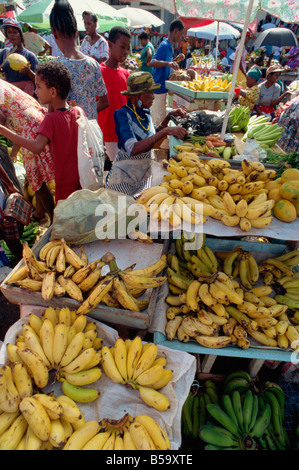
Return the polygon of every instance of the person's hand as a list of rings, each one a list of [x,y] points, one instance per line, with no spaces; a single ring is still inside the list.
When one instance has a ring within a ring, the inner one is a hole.
[[[175,70],[179,70],[179,68],[180,68],[178,63],[174,61],[172,62],[171,63],[170,61],[169,66]]]
[[[20,73],[28,75],[30,74],[31,70],[30,66],[28,65],[29,66],[24,66],[20,71]]]
[[[185,54],[181,53],[180,53],[175,59],[176,62],[180,62],[185,59]]]
[[[187,130],[184,128],[179,126],[171,127],[170,126],[165,128],[166,134],[167,135],[172,135],[176,137],[178,139],[182,139],[189,135],[188,134]]]
[[[178,116],[184,118],[186,117],[187,113],[182,109],[178,108],[174,108],[169,111],[168,116],[175,116],[173,117]]]

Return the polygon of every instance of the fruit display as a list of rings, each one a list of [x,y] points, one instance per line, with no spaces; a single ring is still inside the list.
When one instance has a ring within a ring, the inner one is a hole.
[[[254,339],[259,344],[273,348],[293,349],[297,350],[299,331],[297,313],[288,313],[289,305],[298,308],[298,301],[285,296],[275,295],[275,286],[261,282],[266,268],[271,272],[276,272],[277,266],[280,266],[282,275],[289,274],[290,281],[280,287],[288,294],[298,282],[297,274],[290,268],[298,263],[298,252],[295,251],[280,260],[269,258],[259,264],[248,251],[238,247],[230,251],[214,252],[204,243],[200,248],[190,250],[186,249],[186,243],[190,241],[184,233],[182,239],[175,239],[175,253],[168,253],[167,260],[168,293],[165,298],[166,306],[166,318],[165,335],[169,341],[176,339],[185,343],[194,341],[205,347],[218,349],[228,346],[234,346],[244,349],[251,347],[250,339]],[[272,267],[267,268],[267,262]],[[287,266],[284,261],[291,263]]]
[[[248,107],[246,106],[240,105],[236,105],[231,108],[231,109],[229,113],[229,118],[230,128],[231,132],[242,132],[240,131],[246,132],[250,121],[250,111]]]
[[[191,134],[182,144],[174,146],[174,150],[178,152],[186,151],[187,152],[194,153],[198,156],[209,156],[218,158],[222,157],[226,159],[230,158],[237,153],[235,146],[228,143],[222,140],[219,134],[215,134],[207,135],[203,136],[195,134]]]
[[[128,340],[118,339],[112,348],[105,346],[102,349],[102,366],[106,375],[112,382],[123,384],[139,392],[141,400],[149,406],[161,411],[165,411],[171,406],[168,397],[159,390],[164,387],[170,382],[173,376],[173,371],[167,368],[167,361],[165,357],[158,357],[158,348],[156,344],[148,342],[144,344],[138,335],[132,340]]]
[[[273,214],[280,221],[288,223],[293,222],[298,217],[299,211],[299,170],[295,168],[288,168],[283,171],[280,177],[268,184],[269,196],[275,200],[275,204],[273,208]]]
[[[152,265],[141,269],[136,269],[132,266],[122,270],[118,268],[113,253],[107,253],[98,260],[89,262],[84,249],[80,246],[80,255],[63,240],[51,240],[41,248],[37,258],[27,242],[23,243],[23,255],[24,265],[20,267],[7,278],[6,282],[28,290],[41,293],[43,299],[48,302],[54,297],[62,297],[66,295],[80,303],[76,314],[86,314],[92,310],[101,302],[113,308],[123,308],[137,312],[145,310],[149,304],[150,298],[142,299],[138,298],[148,290],[162,285],[166,280],[166,276],[157,276],[164,269],[166,262],[166,255],[162,255],[158,261]],[[110,270],[107,274],[103,275],[101,270],[105,266],[109,266]]]
[[[22,243],[27,242],[30,248],[31,247],[33,246],[39,233],[39,226],[37,222],[32,222],[25,226],[21,237],[20,238],[20,242]],[[1,245],[3,248],[9,260],[14,260],[15,256],[11,251],[7,245],[6,241],[5,240],[1,240]]]
[[[233,169],[229,161],[222,159],[214,158],[204,161],[194,153],[186,151],[180,151],[176,158],[161,162],[162,166],[169,172],[163,177],[164,181],[160,185],[154,186],[143,191],[137,199],[137,203],[142,204],[152,220],[164,221],[177,228],[184,221],[190,224],[206,223],[209,217],[220,221],[225,225],[231,227],[239,227],[242,231],[247,232],[252,228],[264,228],[269,226],[273,219],[272,210],[275,203],[275,199],[268,199],[268,191],[267,186],[276,176],[275,170],[268,169],[260,162],[253,162],[243,159],[241,169]]]
[[[272,147],[277,143],[283,132],[283,128],[279,126],[275,123],[270,122],[268,117],[263,115],[258,117],[255,115],[250,117],[247,127],[246,131],[242,139],[244,142],[248,139],[255,139],[259,143],[260,147],[266,149]]]
[[[285,394],[280,385],[272,381],[259,382],[251,378],[247,371],[238,370],[228,374],[225,378],[223,383],[217,385],[212,379],[208,380],[195,392],[191,390],[183,408],[182,423],[182,430],[186,437],[190,436],[190,425],[193,430],[192,438],[197,439],[197,445],[200,441],[206,450],[290,450],[290,439],[284,426],[285,416]],[[189,423],[188,428],[185,423]]]
[[[231,82],[227,78],[219,77],[215,77],[211,75],[206,76],[204,75],[198,75],[197,78],[190,81],[183,81],[179,84],[184,87],[191,90],[196,91],[203,91],[210,92],[214,91],[221,92],[228,92],[231,86]]]

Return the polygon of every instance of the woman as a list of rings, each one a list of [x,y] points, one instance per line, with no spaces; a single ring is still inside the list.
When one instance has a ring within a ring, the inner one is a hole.
[[[80,48],[81,52],[95,59],[100,63],[107,59],[109,56],[109,50],[108,43],[104,37],[97,33],[97,17],[94,13],[90,12],[84,11],[82,15],[86,32],[86,35],[83,40]]]
[[[275,116],[279,119],[277,121],[279,126],[283,128],[283,136],[279,139],[278,144],[286,153],[299,153],[299,128],[298,124],[299,120],[299,95],[277,109]]]
[[[152,174],[151,169],[151,151],[156,142],[169,135],[173,135],[180,139],[184,138],[187,134],[186,128],[178,127],[167,127],[171,115],[176,116],[183,116],[186,114],[180,109],[173,110],[168,114],[157,128],[154,126],[149,109],[152,105],[154,100],[154,91],[160,88],[160,84],[155,84],[152,75],[148,72],[137,71],[132,73],[127,80],[127,89],[122,94],[127,95],[128,99],[127,104],[115,112],[114,116],[116,133],[119,140],[118,144],[119,150],[111,169],[107,177],[106,184],[107,188],[114,190],[133,196],[138,195],[142,190],[151,185]]]
[[[81,52],[77,44],[78,31],[76,19],[71,4],[66,0],[56,0],[50,14],[50,23],[52,32],[59,48],[62,52],[64,56],[56,58],[60,61],[69,69],[72,79],[72,90],[68,97],[68,103],[75,104],[83,109],[88,119],[97,119],[97,113],[109,106],[109,104],[106,87],[103,79],[100,67],[97,61]]]
[[[258,82],[262,76],[262,72],[258,69],[254,69],[247,72],[246,79],[246,83],[247,87],[245,90],[241,89],[238,96],[238,100],[240,105],[247,106],[252,113],[254,107],[258,100],[260,94],[260,90],[258,86]]]
[[[293,46],[289,51],[289,52],[286,57],[288,60],[286,65],[293,70],[299,68],[299,46]]]
[[[1,27],[3,29],[5,37],[9,40],[12,45],[12,49],[8,48],[4,48],[0,54],[0,63],[4,72],[6,80],[32,96],[34,95],[34,84],[35,76],[34,71],[39,63],[38,59],[34,53],[25,48],[25,44],[21,25],[16,20],[8,18],[10,19],[5,19]],[[11,52],[17,53],[25,57],[28,62],[28,66],[23,67],[21,71],[16,71],[12,70],[7,59],[8,54],[13,53]]]
[[[153,67],[149,67],[148,65],[152,59],[152,56],[153,58],[155,52],[153,44],[150,41],[148,33],[146,31],[142,31],[138,36],[139,41],[143,49],[142,50],[140,58],[141,62],[140,70],[150,72],[152,75],[153,71]]]
[[[38,129],[43,120],[47,110],[41,107],[37,100],[21,90],[12,84],[0,79],[0,123],[4,125],[9,129],[14,131],[20,135],[27,138],[35,138]],[[45,150],[39,155],[34,154],[24,148],[21,148],[24,166],[29,184],[32,189],[37,195],[37,206],[33,216],[37,219],[43,220],[47,211],[51,221],[53,220],[54,203],[52,195],[46,183],[54,179],[54,167],[51,152],[48,145]],[[14,147],[12,156],[18,152],[19,148]]]
[[[254,108],[254,109],[258,115],[267,114],[273,117],[277,106],[287,95],[292,92],[288,91],[281,93],[281,86],[277,83],[279,79],[280,74],[283,70],[279,66],[273,65],[267,69],[266,74],[266,81],[265,81],[258,85],[260,89],[260,96],[258,101]]]

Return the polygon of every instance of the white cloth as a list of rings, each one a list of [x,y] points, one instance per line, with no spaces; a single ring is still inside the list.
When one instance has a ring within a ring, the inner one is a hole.
[[[155,94],[155,98],[151,109],[151,113],[153,121],[156,126],[159,126],[162,121],[166,116],[166,105],[167,93],[164,93],[160,94]]]
[[[100,37],[96,43],[92,44],[89,41],[89,36],[85,36],[83,40],[80,48],[81,52],[98,60],[103,59],[107,59],[109,56],[109,48],[108,43],[104,37]]]

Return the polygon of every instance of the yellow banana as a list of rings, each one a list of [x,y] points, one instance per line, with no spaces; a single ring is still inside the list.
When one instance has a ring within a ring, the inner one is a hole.
[[[45,261],[46,259],[47,254],[52,247],[56,245],[60,245],[61,247],[61,241],[57,239],[56,239],[46,243],[40,250],[38,255],[40,260]]]
[[[101,369],[99,367],[95,367],[90,369],[75,373],[64,373],[63,375],[70,384],[78,386],[82,386],[91,384],[95,382],[101,377],[102,373]]]
[[[48,415],[51,420],[59,419],[62,415],[63,414],[63,410],[62,405],[58,402],[54,396],[49,395],[42,393],[37,393],[32,396],[44,407],[44,408]]]
[[[155,365],[153,365],[149,368],[147,369],[138,376],[136,380],[139,385],[146,386],[151,386],[159,380],[161,379],[164,371],[164,368],[159,364]]]
[[[20,411],[35,434],[40,440],[45,441],[49,439],[51,428],[51,424],[50,419],[47,413],[44,408],[38,400],[33,397],[25,397],[20,404]]]
[[[229,345],[231,341],[231,338],[226,336],[213,336],[197,335],[195,338],[198,343],[202,346],[209,348],[216,349],[225,347]]]
[[[202,283],[199,288],[198,293],[198,295],[201,301],[206,305],[210,307],[214,306],[216,303],[216,301],[214,297],[213,298],[209,291],[209,284],[205,283]]]
[[[169,399],[165,395],[160,392],[149,387],[139,386],[138,385],[138,389],[140,396],[140,397],[147,405],[152,407],[156,409],[156,410],[163,411],[167,410],[170,406]]]
[[[147,415],[139,415],[135,417],[135,422],[141,423],[145,428],[149,434],[152,439],[157,450],[171,450],[171,444],[169,439],[166,433],[156,420],[154,420],[151,416]]]
[[[30,314],[29,317],[29,324],[33,330],[34,330],[37,335],[39,335],[41,327],[43,322],[41,318],[38,316],[34,314]]]
[[[127,354],[127,376],[130,380],[132,378],[135,368],[137,364],[142,353],[142,342],[141,337],[137,336],[131,341]]]
[[[65,429],[60,419],[53,419],[55,420],[51,420],[51,429],[49,439],[50,443],[52,444],[54,448],[61,449],[64,445],[65,444],[67,439],[66,438]]]
[[[79,302],[83,302],[83,297],[82,292],[75,282],[73,282],[70,278],[66,278],[62,275],[59,275],[57,279],[58,283],[63,287],[68,295]]]
[[[126,283],[121,279],[117,278],[116,276],[113,280],[113,293],[117,300],[120,304],[124,308],[128,310],[138,312],[140,309],[136,301],[136,300],[130,293],[126,287]]]
[[[21,360],[29,370],[33,378],[34,382],[37,387],[41,389],[45,387],[48,383],[49,378],[49,374],[47,366],[40,356],[34,351],[29,348],[23,347],[18,347],[17,352]]]
[[[125,381],[118,369],[113,355],[112,354],[110,349],[106,346],[105,345],[102,349],[102,365],[106,375],[115,383],[124,383]]]
[[[131,423],[128,429],[135,446],[137,450],[156,450],[156,448],[153,441],[145,427],[139,422],[134,421],[136,422]]]
[[[61,395],[57,397],[57,401],[61,404],[63,411],[63,413],[61,418],[62,424],[65,420],[66,423],[75,423],[81,420],[83,416],[81,411],[76,402],[70,398],[64,395]]]
[[[0,450],[15,450],[19,444],[25,433],[27,429],[28,425],[26,419],[21,413],[15,420],[12,424],[0,437]]]
[[[62,368],[63,373],[76,373],[86,369],[86,368],[91,362],[94,358],[97,352],[93,347],[86,349],[82,352],[72,361],[68,364]]]
[[[62,355],[59,363],[61,367],[63,367],[67,365],[75,359],[79,354],[83,346],[85,338],[85,333],[81,331],[81,332],[76,333],[74,337],[72,339]]]
[[[55,327],[54,331],[53,350],[53,356],[54,364],[59,365],[62,358],[67,348],[68,340],[69,327],[66,324],[62,323],[58,323]]]
[[[0,367],[0,409],[5,412],[10,412],[14,413],[14,412],[18,411],[20,402],[21,401],[19,393],[13,380],[12,369],[8,366],[4,365]]]
[[[53,245],[47,253],[45,261],[48,268],[53,269],[56,263],[56,261],[61,249],[61,244],[56,244],[58,245]]]
[[[127,349],[125,343],[125,342],[122,338],[118,338],[114,345],[114,359],[117,367],[122,377],[126,382],[127,379]]]
[[[80,450],[99,432],[100,428],[98,421],[94,420],[86,422],[83,426],[76,430],[68,439],[66,443],[63,448],[63,450]]]
[[[97,285],[92,291],[86,300],[84,300],[77,310],[77,314],[80,315],[85,314],[89,312],[95,308],[102,300],[105,295],[109,292],[112,287],[113,283],[113,277],[108,276],[101,280]]]
[[[94,271],[98,264],[98,261],[93,261],[86,266],[76,271],[72,277],[71,276],[72,281],[79,285],[80,283],[84,281],[89,274]]]
[[[12,366],[12,377],[18,393],[20,397],[20,399],[22,399],[27,396],[31,396],[33,393],[33,384],[30,376],[25,366],[22,362],[15,362]]]
[[[99,432],[93,437],[83,446],[82,450],[102,450],[103,447],[112,433],[112,431],[108,430],[110,431],[101,431]]]
[[[140,357],[135,367],[132,378],[134,380],[136,380],[140,374],[144,373],[143,372],[151,367],[157,356],[158,352],[158,348],[156,344],[152,343]]]
[[[160,186],[154,186],[152,187],[147,189],[143,191],[139,197],[137,199],[137,203],[139,204],[143,204],[147,202],[151,197],[157,194],[164,193],[168,193],[167,189]]]

